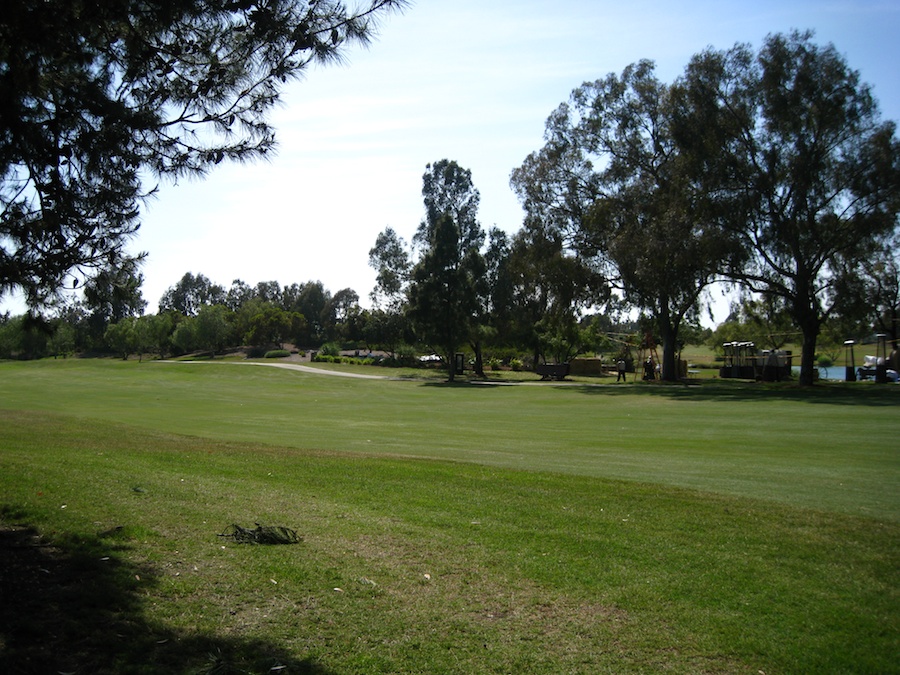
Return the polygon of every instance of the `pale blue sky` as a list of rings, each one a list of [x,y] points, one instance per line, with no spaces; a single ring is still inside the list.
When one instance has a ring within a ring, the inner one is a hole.
[[[250,284],[273,279],[281,284],[319,280],[333,292],[350,286],[367,305],[375,274],[368,266],[368,253],[378,233],[389,225],[408,241],[422,218],[421,180],[426,164],[446,157],[469,169],[481,194],[480,222],[486,228],[496,225],[512,233],[521,225],[522,212],[508,182],[510,172],[541,145],[545,118],[583,81],[598,79],[644,57],[656,61],[658,77],[670,82],[680,74],[691,56],[709,46],[722,50],[744,41],[757,47],[768,33],[812,28],[819,43],[832,42],[873,87],[884,117],[900,121],[900,46],[900,0],[703,0],[693,1],[635,0],[616,2],[601,0],[416,0],[405,13],[388,18],[370,49],[352,49],[344,66],[317,68],[285,91],[284,104],[271,116],[278,130],[279,152],[269,164],[219,166],[208,178],[164,187],[146,210],[134,250],[148,251],[143,292],[150,313],[156,311],[159,297],[186,272],[201,273],[227,288],[236,277]]]

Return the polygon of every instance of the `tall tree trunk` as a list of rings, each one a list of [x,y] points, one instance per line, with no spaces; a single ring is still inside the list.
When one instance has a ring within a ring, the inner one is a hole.
[[[813,293],[809,291],[812,281],[809,274],[802,275],[798,274],[797,288],[795,289],[794,312],[794,318],[802,333],[801,358],[799,381],[800,386],[810,386],[814,384],[814,373],[816,345],[821,326],[821,320],[818,305]]]
[[[810,386],[814,384],[815,353],[816,349],[817,338],[819,330],[817,321],[815,326],[801,325],[801,329],[803,333],[801,351],[801,363],[799,379],[800,386]]]
[[[455,350],[449,350],[446,355],[446,359],[448,371],[448,382],[454,382],[456,373]]]
[[[802,333],[801,358],[799,381],[800,386],[810,386],[814,384],[814,376],[816,345],[821,326],[821,322],[816,311],[805,308],[803,314],[797,317],[797,323]]]
[[[483,379],[487,379],[483,368],[483,358],[480,339],[470,343],[470,345],[473,349],[475,357],[474,367],[474,371],[477,376]]]
[[[660,310],[658,314],[657,324],[662,338],[663,350],[661,369],[661,380],[673,382],[678,381],[677,356],[677,341],[680,318],[674,322],[669,307],[668,298],[660,298]]]
[[[662,380],[671,382],[678,381],[679,377],[677,365],[677,337],[678,331],[671,321],[666,321],[664,326],[661,320],[660,325],[661,336],[663,343],[663,348],[661,376]]]

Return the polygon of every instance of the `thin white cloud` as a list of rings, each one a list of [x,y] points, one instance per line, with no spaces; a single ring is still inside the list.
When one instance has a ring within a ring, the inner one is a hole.
[[[746,0],[529,0],[417,0],[405,14],[389,18],[381,27],[381,37],[366,50],[353,51],[344,66],[313,69],[303,81],[292,84],[272,117],[278,129],[279,150],[270,163],[219,167],[205,180],[164,187],[147,211],[135,250],[148,250],[144,294],[153,311],[162,293],[189,270],[228,286],[235,277],[252,284],[271,279],[283,284],[320,279],[332,292],[350,286],[365,300],[375,281],[366,257],[378,233],[389,225],[409,240],[422,216],[421,177],[427,163],[447,157],[472,170],[474,183],[482,193],[480,219],[487,228],[496,224],[512,232],[521,222],[521,210],[508,184],[509,173],[531,152],[541,147],[545,117],[584,81],[596,79],[645,57],[656,61],[659,78],[670,80],[680,75],[690,56],[710,46],[724,50],[739,41],[758,45],[768,33],[813,28],[820,42],[832,42],[874,87],[886,117],[900,120],[900,94],[895,69],[900,56],[900,3],[882,1]]]

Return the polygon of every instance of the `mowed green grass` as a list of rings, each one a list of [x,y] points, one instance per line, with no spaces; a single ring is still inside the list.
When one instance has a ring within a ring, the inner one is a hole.
[[[0,644],[0,665],[46,661],[61,671],[222,672],[229,666],[261,672],[279,664],[298,672],[895,672],[900,645],[900,511],[897,388],[841,385],[803,389],[709,382],[700,387],[552,385],[510,386],[356,380],[227,363],[177,364],[73,360],[0,365],[0,504],[5,522],[31,523],[115,599],[72,619],[50,656],[12,629]],[[294,547],[245,547],[215,536],[232,522],[287,525],[298,530],[305,540]]]
[[[0,364],[0,405],[8,409],[40,410],[211,439],[307,449],[475,462],[499,467],[643,481],[779,501],[790,504],[900,520],[900,456],[895,452],[900,434],[900,387],[877,388],[869,384],[822,386],[811,391],[728,382],[706,383],[700,386],[591,385],[587,384],[519,386],[352,379],[313,375],[247,364],[48,360],[36,364]]]

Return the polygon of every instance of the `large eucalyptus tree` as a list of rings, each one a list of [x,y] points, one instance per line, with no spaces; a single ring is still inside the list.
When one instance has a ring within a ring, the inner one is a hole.
[[[682,145],[687,148],[720,223],[732,237],[737,237],[748,256],[728,268],[731,276],[751,291],[779,298],[802,333],[801,384],[813,383],[817,339],[823,322],[841,305],[843,292],[868,268],[868,262],[881,256],[885,243],[897,235],[900,204],[900,145],[895,133],[895,121],[881,121],[873,94],[833,45],[818,46],[808,32],[769,36],[757,54],[744,44],[727,51],[707,51],[693,58],[680,85],[676,125]]]
[[[563,234],[570,249],[581,258],[590,261],[623,291],[626,302],[652,315],[663,344],[662,377],[668,380],[678,379],[676,359],[679,327],[684,319],[697,311],[702,290],[713,280],[722,261],[737,254],[732,242],[710,217],[700,193],[700,185],[673,136],[671,126],[671,87],[656,79],[652,62],[642,61],[626,68],[622,73],[582,85],[547,120],[544,148],[528,157],[522,167],[513,172],[512,183],[530,217]]]

